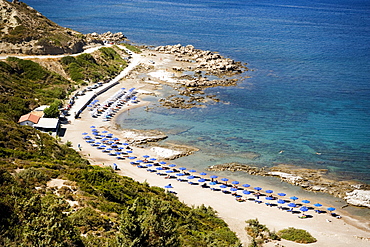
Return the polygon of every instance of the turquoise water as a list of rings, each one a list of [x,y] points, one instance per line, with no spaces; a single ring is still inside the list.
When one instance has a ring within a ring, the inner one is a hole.
[[[179,159],[177,163],[202,170],[210,165],[235,161],[263,166],[270,166],[280,163],[293,164],[311,168],[327,168],[335,175],[343,179],[356,179],[370,184],[370,2],[365,0],[306,0],[298,1],[286,0],[274,1],[262,0],[258,1],[174,0],[161,1],[141,0],[122,1],[116,0],[102,1],[24,0],[29,4],[60,25],[70,27],[84,33],[92,32],[121,31],[133,42],[152,45],[191,44],[200,49],[218,51],[224,56],[247,63],[251,70],[246,74],[252,78],[243,80],[238,86],[207,89],[207,92],[215,94],[223,101],[205,108],[186,110],[155,108],[148,112],[139,108],[122,115],[120,120],[125,128],[150,129],[161,129],[169,134],[168,141],[190,144],[201,149],[197,154]],[[254,152],[262,155],[256,159],[247,159],[247,152]],[[155,106],[158,98],[147,98]],[[246,175],[232,174],[237,177]]]
[[[220,99],[229,103],[213,105],[206,109],[172,110],[156,109],[149,113],[137,109],[133,118],[123,120],[125,127],[147,129],[163,126],[164,130],[184,128],[188,130],[171,136],[168,140],[188,143],[202,149],[197,156],[203,166],[224,162],[237,161],[264,166],[270,166],[277,163],[286,163],[312,167],[328,168],[338,176],[370,183],[370,6],[368,1],[325,0],[281,1],[198,1],[193,0],[167,1],[73,1],[38,1],[26,2],[57,23],[85,33],[90,32],[122,31],[133,42],[155,45],[178,44],[192,44],[197,48],[218,51],[223,55],[249,64],[251,78],[234,87],[209,89],[208,92],[217,94]],[[261,157],[254,160],[243,159],[243,153],[249,151],[260,153]],[[178,162],[188,162],[186,157]],[[279,155],[280,150],[286,151]]]

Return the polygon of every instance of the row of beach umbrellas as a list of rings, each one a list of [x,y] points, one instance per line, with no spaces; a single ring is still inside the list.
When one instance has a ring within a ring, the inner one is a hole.
[[[90,126],[94,135],[96,136],[99,134],[100,137],[105,136],[100,140],[103,142],[97,142],[86,132],[82,133],[87,142],[91,141],[98,149],[102,149],[104,153],[105,152],[112,154],[117,155],[126,154],[130,154],[133,152],[130,150],[124,150],[124,148],[118,146],[116,143],[119,139],[115,137],[107,131],[103,131],[99,133],[95,126]],[[182,177],[186,175],[184,171],[187,170],[188,175],[185,179],[192,180],[198,178],[197,182],[204,183],[208,181],[206,179],[195,175],[196,171],[195,169],[189,169],[188,171],[186,167],[180,167],[175,169],[181,172],[175,173],[175,171],[167,168],[173,168],[177,166],[174,164],[168,164],[164,161],[157,162],[160,166],[155,169],[157,172],[164,170],[167,174],[173,173],[177,176]],[[244,187],[243,194],[247,195],[254,193],[246,189],[252,186],[248,184],[242,184],[241,187],[235,187],[240,185],[240,182],[235,180],[229,184],[235,185],[228,190],[235,192]],[[137,164],[142,163],[148,163],[144,166],[148,168],[153,166],[152,162],[156,161],[156,158],[152,158],[148,155],[143,155],[144,160],[139,159],[132,162]],[[300,198],[292,196],[288,198],[295,201],[287,203],[287,201],[281,198],[276,201],[279,204],[286,204],[288,207],[295,208],[301,204],[294,203]],[[268,189],[263,192],[265,193],[270,195],[266,195],[265,200],[273,200],[277,199],[271,195],[275,192]],[[223,177],[219,179],[226,184],[220,184],[219,187],[220,189],[224,189],[228,188],[227,183],[230,179]],[[217,179],[220,177],[216,175],[211,175],[208,177],[213,180],[208,184],[215,187],[218,183],[213,179]],[[264,191],[262,187],[253,187],[253,189],[259,193]],[[302,206],[298,209],[303,212],[304,212],[310,209],[306,206]],[[316,203],[312,205],[318,208],[324,206],[320,203]],[[276,194],[281,197],[285,197],[286,193],[281,192]],[[310,201],[305,199],[300,202],[309,205]],[[337,209],[333,207],[328,207],[327,210],[331,212]],[[134,156],[129,156],[128,159],[133,160],[138,158]],[[204,172],[200,172],[199,175],[201,176],[205,176],[208,174]],[[119,150],[117,152],[111,153],[110,152],[115,150]],[[127,143],[122,143],[122,145],[130,145]],[[109,146],[105,145],[108,144]]]

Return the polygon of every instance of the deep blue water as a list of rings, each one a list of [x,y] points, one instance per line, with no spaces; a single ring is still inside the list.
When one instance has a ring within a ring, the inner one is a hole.
[[[217,94],[224,103],[214,104],[207,108],[187,110],[167,110],[159,108],[148,112],[140,108],[121,118],[125,127],[142,129],[159,128],[170,133],[169,140],[193,145],[202,148],[200,152],[192,156],[179,159],[177,163],[201,169],[209,165],[235,161],[263,166],[269,166],[279,163],[293,164],[314,168],[328,168],[336,177],[357,179],[370,183],[370,2],[365,0],[304,0],[298,1],[286,0],[274,1],[262,0],[258,1],[174,0],[161,1],[141,0],[78,1],[58,0],[24,0],[30,5],[55,22],[82,32],[122,32],[133,42],[150,45],[191,44],[200,49],[218,51],[223,55],[248,64],[250,77],[235,87],[213,88],[206,91]],[[245,152],[255,152],[261,154],[260,158],[252,160],[245,158]],[[155,104],[157,99],[148,98]]]

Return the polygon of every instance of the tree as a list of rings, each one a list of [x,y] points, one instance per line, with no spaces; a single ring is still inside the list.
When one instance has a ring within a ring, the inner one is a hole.
[[[117,238],[118,245],[124,247],[138,247],[147,246],[148,234],[142,227],[143,218],[138,212],[137,199],[130,208],[129,206],[125,211],[122,212],[121,216],[120,234]]]
[[[44,115],[45,113],[44,117],[47,118],[54,118],[59,117],[59,107],[61,104],[62,103],[58,100],[55,100],[50,106],[44,109]]]

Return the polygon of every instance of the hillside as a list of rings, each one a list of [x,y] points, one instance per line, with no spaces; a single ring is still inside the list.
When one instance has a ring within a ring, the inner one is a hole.
[[[222,246],[240,246],[237,237],[210,207],[189,207],[179,201],[175,195],[167,193],[163,189],[136,182],[130,178],[117,175],[112,169],[92,166],[70,147],[70,143],[62,144],[58,139],[27,126],[21,126],[16,122],[20,116],[43,104],[67,100],[78,87],[114,77],[127,66],[126,60],[122,59],[126,52],[114,46],[102,48],[91,54],[82,54],[78,56],[66,56],[60,59],[30,61],[12,57],[0,62],[0,239],[0,246]],[[53,51],[61,52],[72,51],[84,42],[81,33],[60,27],[23,3],[12,3],[1,0],[1,41],[0,46],[13,47],[8,50],[17,51],[14,47],[21,49],[23,53]],[[60,187],[47,186],[54,179],[66,181],[67,185]],[[49,38],[47,46],[41,44],[45,37]],[[57,67],[64,72],[60,73],[51,67]],[[53,66],[47,66],[48,61],[52,61]],[[70,47],[72,41],[76,43]]]
[[[31,7],[22,2],[14,1],[10,2],[6,0],[0,0],[0,53],[11,54],[33,54],[37,55],[48,54],[70,54],[82,52],[84,46],[94,44],[102,44],[104,40],[111,40],[118,41],[126,38],[120,33],[116,34],[108,33],[104,35],[91,34],[85,35],[71,29],[60,26],[50,20]]]

